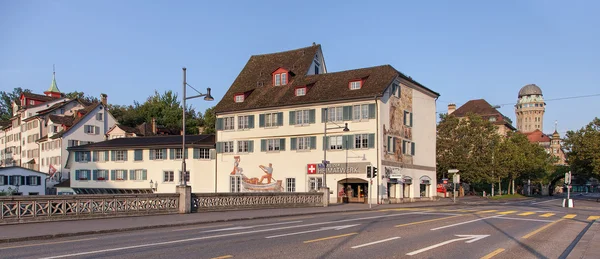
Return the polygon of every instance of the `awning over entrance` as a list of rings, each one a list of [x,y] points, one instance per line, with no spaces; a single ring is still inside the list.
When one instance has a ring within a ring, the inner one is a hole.
[[[431,184],[431,178],[428,176],[424,176],[420,177],[420,184],[424,184],[428,185]]]
[[[412,184],[413,179],[411,178],[413,177],[408,176],[404,176],[403,179],[404,184]]]

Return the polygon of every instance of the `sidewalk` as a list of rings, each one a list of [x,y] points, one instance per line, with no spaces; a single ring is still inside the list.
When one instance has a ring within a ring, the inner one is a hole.
[[[600,258],[600,246],[597,245],[600,244],[600,223],[594,222],[586,232],[581,238],[577,244],[571,252],[567,258],[585,258],[583,259],[591,258],[589,259],[596,258]]]
[[[107,233],[169,227],[209,223],[290,216],[295,216],[315,214],[360,211],[369,211],[369,204],[333,204],[328,207],[289,208],[273,209],[264,209],[229,211],[215,212],[203,212],[187,214],[178,214],[98,219],[18,224],[12,225],[0,225],[0,243],[45,239],[92,234]],[[461,201],[453,204],[451,198],[433,202],[422,202],[382,205],[373,204],[371,210],[398,208],[412,208],[436,206],[445,206],[460,205]]]

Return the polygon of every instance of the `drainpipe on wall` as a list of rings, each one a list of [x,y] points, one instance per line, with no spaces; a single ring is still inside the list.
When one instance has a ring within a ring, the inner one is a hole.
[[[379,184],[379,179],[382,172],[380,165],[379,155],[380,151],[379,136],[379,118],[378,99],[376,95],[374,98],[375,99],[376,109],[376,138],[375,144],[377,145],[376,154],[376,162],[378,170],[377,181],[377,204],[381,204],[379,202],[380,193]]]

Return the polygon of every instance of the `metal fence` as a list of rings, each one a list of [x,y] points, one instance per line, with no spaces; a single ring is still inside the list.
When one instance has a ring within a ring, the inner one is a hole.
[[[5,198],[0,198],[0,224],[41,221],[49,221],[75,219],[131,215],[156,214],[164,214],[177,213],[179,208],[179,194],[149,194],[127,195],[79,195],[67,196],[63,195],[41,196],[12,196]]]
[[[273,193],[192,193],[192,211],[228,210],[232,210],[254,208],[275,208],[302,207],[323,206],[323,193],[318,192],[298,193],[292,193],[277,192]]]

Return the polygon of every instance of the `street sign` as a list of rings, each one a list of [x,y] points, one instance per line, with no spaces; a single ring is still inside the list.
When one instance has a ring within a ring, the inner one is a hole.
[[[456,183],[460,183],[460,176],[459,174],[455,174],[454,176],[453,174],[453,182]]]
[[[571,182],[571,172],[566,172],[565,175],[565,184],[570,184]]]
[[[460,171],[457,169],[449,169],[448,172],[450,174],[457,173]]]
[[[402,179],[403,175],[401,174],[396,173],[392,173],[389,178],[392,179]]]
[[[448,178],[443,178],[442,180],[443,184],[447,184],[448,182]]]

